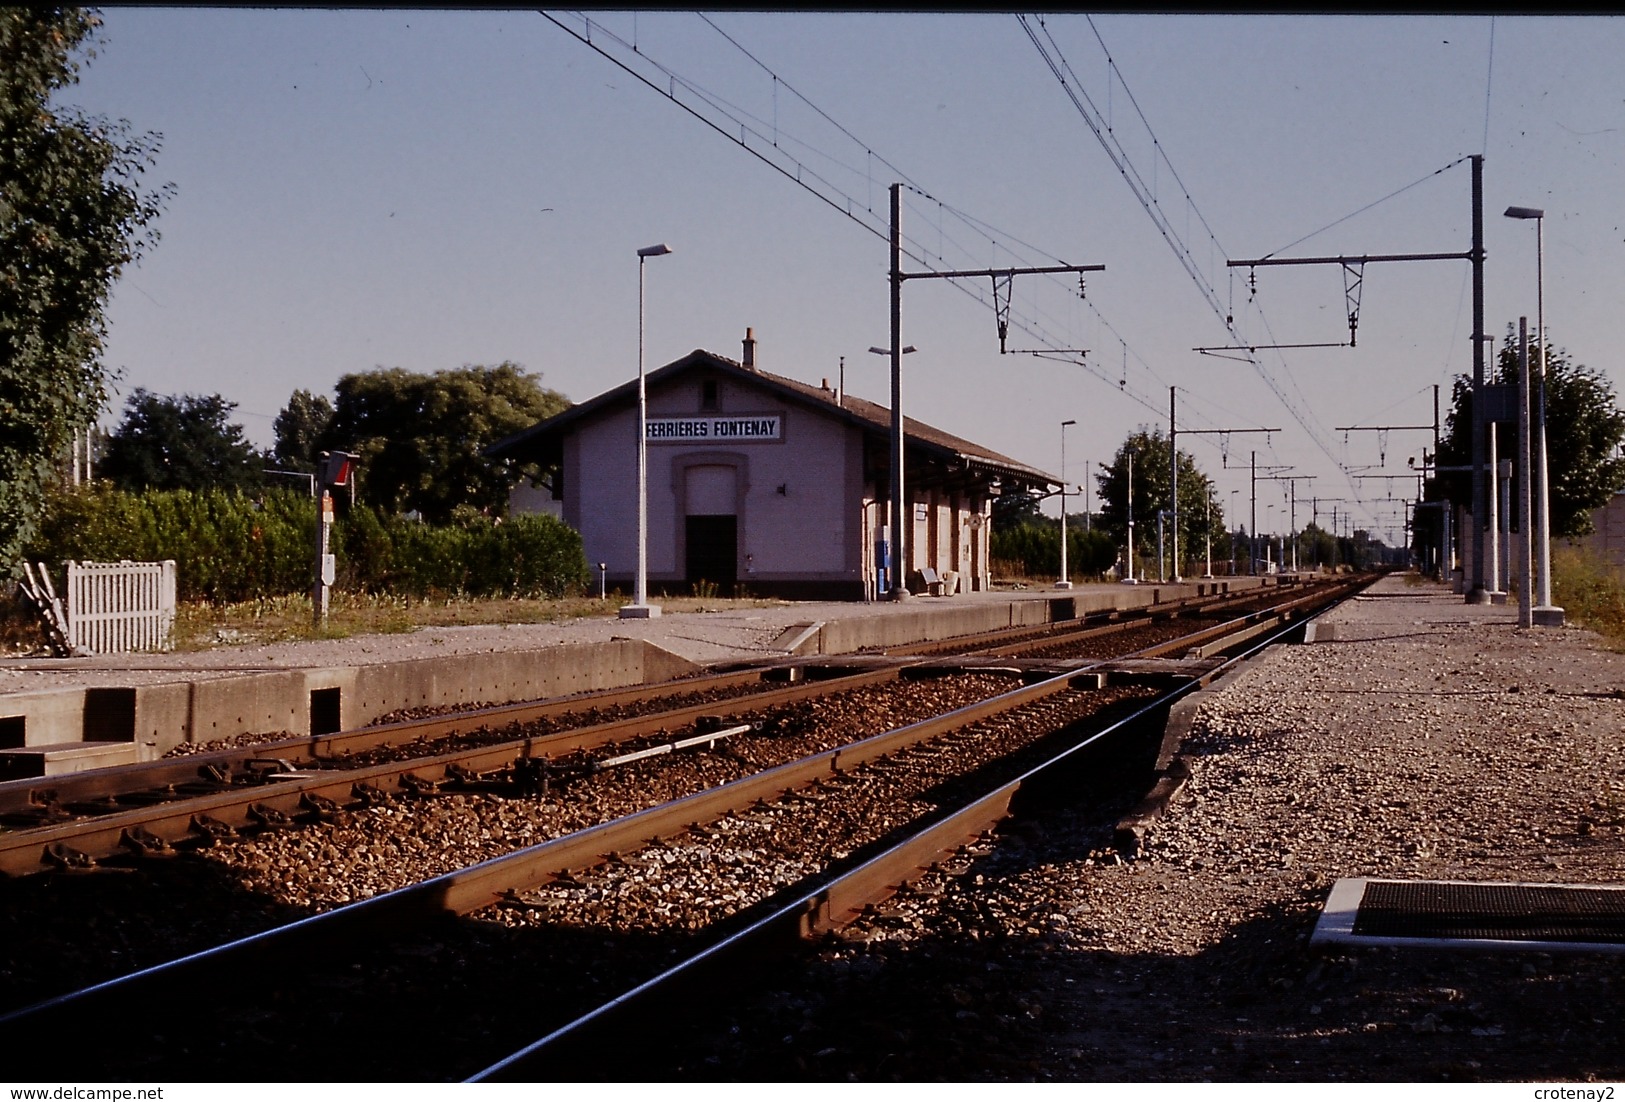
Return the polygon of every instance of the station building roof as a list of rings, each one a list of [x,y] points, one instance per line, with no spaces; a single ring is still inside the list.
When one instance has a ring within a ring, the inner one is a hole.
[[[699,348],[680,358],[646,374],[646,388],[655,388],[693,371],[704,370],[716,375],[731,376],[775,395],[787,402],[853,425],[870,434],[889,438],[891,431],[891,408],[844,393],[838,405],[836,391],[777,375]],[[904,415],[905,445],[925,459],[976,470],[1013,483],[1035,486],[1059,485],[1059,478],[958,436]],[[600,413],[637,402],[637,382],[635,378],[487,447],[486,455],[548,465],[561,461],[563,439],[570,429]],[[747,355],[755,342],[747,340]]]

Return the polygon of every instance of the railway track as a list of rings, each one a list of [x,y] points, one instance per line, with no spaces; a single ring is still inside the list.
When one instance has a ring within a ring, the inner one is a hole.
[[[1198,683],[1192,675],[1173,678],[1159,690],[1076,669],[1040,679],[1010,671],[931,678],[916,666],[895,666],[795,689],[823,689],[759,708],[732,734],[698,754],[619,752],[622,788],[669,795],[658,778],[691,771],[688,793],[615,816],[605,772],[578,771],[550,792],[513,792],[512,763],[466,772],[432,789],[406,784],[377,802],[354,801],[299,828],[266,822],[251,831],[257,846],[297,857],[258,865],[262,879],[224,874],[208,885],[217,898],[253,898],[261,907],[258,932],[12,1014],[0,1025],[10,1038],[74,1027],[222,985],[243,1008],[176,1044],[173,1025],[159,1024],[95,1046],[106,1074],[186,1078],[327,1079],[499,1077],[526,1066],[608,1014],[595,999],[632,990],[666,972],[693,976],[735,939],[799,938],[837,927],[909,878],[997,822],[1039,773],[1103,740],[1127,754],[1171,698]],[[355,890],[354,856],[390,838],[433,838],[431,819],[459,819],[466,804],[509,811],[504,853],[348,903],[334,891],[265,907],[268,882],[303,861],[303,876]],[[299,1070],[240,1067],[234,1035],[305,1029],[290,990],[319,994],[306,1010],[334,1018],[334,1046],[318,1058],[301,1032]],[[1261,625],[1288,631],[1289,610],[1251,613],[1199,629],[1175,649],[1244,645]],[[130,895],[144,875],[107,873],[12,880],[47,896],[92,895],[104,884]],[[577,816],[579,828],[513,849],[513,826],[543,802],[557,805],[555,829]],[[931,718],[893,724],[897,711],[863,696],[899,689]],[[795,708],[802,728],[818,728],[836,744],[784,760],[808,745],[789,732]],[[147,860],[141,868],[183,869],[196,862]],[[468,1023],[453,1045],[442,1027],[448,1020]],[[245,981],[274,960],[274,983]],[[422,776],[434,759],[414,759],[403,776]],[[441,1034],[424,1034],[414,1018],[442,1024]],[[537,1048],[524,1042],[545,1032],[556,1040]],[[511,992],[529,991],[518,1014]],[[374,828],[361,842],[357,822]]]
[[[731,672],[670,685],[611,691],[563,701],[527,702],[419,717],[350,731],[222,749],[131,767],[97,770],[60,778],[0,783],[0,874],[18,875],[49,869],[89,869],[99,861],[125,856],[165,856],[176,848],[211,844],[238,831],[330,816],[348,802],[374,803],[406,790],[419,791],[505,769],[513,787],[544,783],[559,757],[600,747],[663,737],[666,731],[901,677],[900,667],[862,672],[825,667],[809,684],[805,665]],[[1154,609],[1154,615],[1100,625],[1067,625],[1012,641],[1004,632],[991,648],[986,637],[954,643],[968,656],[1098,660],[1128,653],[1147,659],[1194,645],[1185,615],[1214,619],[1238,603],[1250,610],[1210,628],[1207,638],[1222,638],[1270,613],[1256,609],[1257,599],[1209,598]]]

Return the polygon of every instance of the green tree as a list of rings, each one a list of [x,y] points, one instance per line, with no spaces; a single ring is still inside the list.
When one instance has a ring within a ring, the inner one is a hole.
[[[172,187],[143,191],[139,180],[158,150],[158,134],[132,135],[128,123],[87,116],[53,101],[78,79],[81,60],[95,56],[90,44],[99,20],[93,13],[77,8],[0,8],[0,563],[8,570],[38,523],[52,469],[76,433],[91,427],[106,401],[100,360],[105,328],[104,312],[111,285],[157,235],[150,229]]]
[[[1337,542],[1331,534],[1316,523],[1312,522],[1304,526],[1298,536],[1299,556],[1300,566],[1311,568],[1315,566],[1329,567],[1337,563],[1346,564],[1347,560],[1338,553]]]
[[[1158,512],[1171,509],[1170,451],[1167,437],[1158,430],[1148,431],[1143,427],[1124,440],[1111,463],[1103,465],[1096,477],[1100,506],[1096,524],[1108,532],[1120,548],[1126,544],[1128,523],[1129,455],[1133,456],[1133,515],[1137,572],[1154,571]],[[1205,538],[1210,517],[1215,537],[1223,530],[1223,510],[1213,492],[1213,485],[1187,452],[1178,452],[1180,552],[1184,565],[1194,561],[1199,547],[1205,554]],[[1165,522],[1165,539],[1172,541],[1171,515]],[[1171,564],[1176,572],[1187,573],[1183,564]]]
[[[1574,361],[1566,350],[1555,348],[1548,340],[1546,356],[1546,431],[1551,533],[1557,537],[1584,536],[1592,531],[1591,513],[1625,487],[1625,458],[1619,450],[1625,438],[1625,418],[1611,383],[1602,373]],[[1455,379],[1451,408],[1440,443],[1438,462],[1444,467],[1471,465],[1472,388],[1469,376]],[[1466,472],[1448,472],[1429,480],[1427,500],[1448,499],[1455,504],[1471,505],[1471,478]],[[1509,384],[1517,394],[1521,378],[1515,328],[1509,324],[1493,381]],[[1516,459],[1520,451],[1518,424],[1515,420],[1497,426],[1497,457]],[[1539,352],[1533,340],[1528,353],[1535,383],[1538,388]],[[1513,502],[1519,500],[1521,475],[1514,461]]]
[[[1039,505],[1046,495],[1041,489],[1026,485],[1012,485],[1004,488],[991,504],[990,511],[994,534],[1000,531],[1038,523],[1043,519]]]
[[[322,441],[334,418],[333,403],[324,395],[317,395],[303,389],[293,391],[287,406],[278,415],[273,424],[274,436],[273,457],[280,467],[290,470],[314,472]]]
[[[327,450],[343,449],[361,455],[360,487],[368,501],[394,512],[415,510],[432,523],[446,523],[459,506],[495,517],[506,512],[508,490],[523,476],[534,476],[540,472],[483,457],[484,447],[569,407],[566,397],[541,386],[539,377],[508,361],[493,367],[472,365],[425,375],[394,368],[344,376],[338,383],[334,417],[322,441]]]
[[[128,397],[123,421],[108,438],[100,473],[120,488],[134,492],[153,490],[251,489],[263,484],[262,459],[245,439],[242,426],[229,423],[229,415],[237,406],[218,395],[166,397],[138,388]]]

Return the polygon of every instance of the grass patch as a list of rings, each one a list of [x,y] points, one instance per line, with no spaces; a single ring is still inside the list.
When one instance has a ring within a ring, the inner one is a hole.
[[[177,651],[201,651],[223,646],[334,639],[369,634],[397,634],[435,627],[557,623],[574,619],[614,616],[630,599],[615,592],[602,600],[595,597],[480,599],[461,597],[408,598],[334,592],[331,596],[327,623],[318,629],[309,595],[288,595],[232,604],[185,603],[178,609],[174,637]],[[707,597],[664,597],[657,599],[666,612],[697,612],[781,606],[787,602],[764,599],[734,599]]]
[[[1564,609],[1567,622],[1593,630],[1604,636],[1612,649],[1625,650],[1625,581],[1595,555],[1572,547],[1554,547],[1552,561],[1552,585],[1554,602]]]

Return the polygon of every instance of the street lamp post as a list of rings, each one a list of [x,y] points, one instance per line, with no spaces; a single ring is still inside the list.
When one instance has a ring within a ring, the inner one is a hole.
[[[661,608],[648,602],[647,575],[648,524],[647,519],[647,402],[645,374],[644,327],[644,269],[647,258],[669,255],[672,251],[665,243],[637,249],[639,264],[638,338],[637,492],[638,506],[637,529],[637,563],[633,603],[618,610],[620,618],[653,618],[661,616]]]
[[[1128,450],[1127,455],[1126,517],[1127,533],[1127,562],[1128,576],[1124,581],[1128,584],[1137,584],[1138,580],[1135,575],[1135,531],[1133,493],[1133,450]]]
[[[1237,573],[1237,546],[1239,542],[1239,522],[1239,514],[1236,501],[1240,489],[1233,489],[1229,491],[1231,499],[1231,517],[1233,522],[1230,527],[1231,531],[1231,559],[1230,574],[1233,578]]]
[[[1535,457],[1539,504],[1536,537],[1540,585],[1539,604],[1533,609],[1533,623],[1537,626],[1563,627],[1565,619],[1564,610],[1552,604],[1550,548],[1550,517],[1546,409],[1546,338],[1543,315],[1543,235],[1544,213],[1541,209],[1512,206],[1503,213],[1508,218],[1537,221],[1537,312],[1536,337],[1539,353],[1539,370],[1534,429],[1537,434],[1538,448]]]
[[[1060,577],[1056,587],[1060,589],[1068,589],[1072,588],[1068,566],[1066,503],[1067,494],[1065,452],[1065,428],[1077,423],[1070,419],[1061,422],[1061,483],[1060,496],[1061,500],[1060,521]]]
[[[1210,579],[1214,577],[1212,567],[1211,512],[1211,492],[1213,486],[1209,483],[1204,486],[1205,506],[1205,517],[1204,524],[1206,547],[1206,571],[1203,578]]]

